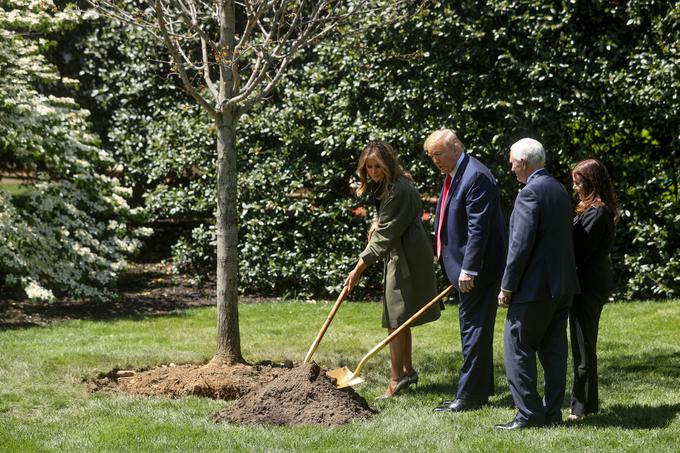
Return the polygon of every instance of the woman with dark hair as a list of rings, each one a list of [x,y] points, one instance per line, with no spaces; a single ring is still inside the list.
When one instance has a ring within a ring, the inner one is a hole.
[[[573,188],[579,199],[575,212],[573,234],[576,263],[582,293],[575,296],[570,311],[569,320],[574,372],[574,377],[569,420],[576,420],[584,415],[598,412],[599,408],[596,347],[601,312],[611,293],[613,284],[613,274],[609,260],[609,256],[615,233],[615,223],[618,219],[617,204],[610,177],[605,166],[597,159],[587,159],[576,164],[572,171]]]
[[[369,230],[368,244],[344,283],[352,291],[366,267],[380,260],[384,260],[384,286],[382,324],[391,333],[421,308],[436,295],[436,282],[431,242],[422,223],[422,204],[420,196],[413,184],[411,176],[402,168],[391,146],[386,143],[378,141],[367,144],[359,158],[358,167],[360,186],[357,190],[357,195],[368,193],[375,203],[377,214]],[[418,382],[418,375],[412,365],[412,344],[411,329],[407,328],[390,342],[391,364],[390,382],[382,398],[390,398],[409,386]],[[435,305],[412,325],[419,325],[434,321],[440,317],[439,307]]]

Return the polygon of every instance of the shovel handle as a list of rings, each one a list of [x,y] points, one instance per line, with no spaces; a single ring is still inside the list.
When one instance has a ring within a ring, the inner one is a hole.
[[[453,285],[450,285],[413,315],[394,331],[372,349],[362,358],[352,376],[357,376],[366,361],[388,344],[405,329],[409,327],[414,321],[418,319],[435,304],[439,302],[444,297],[453,289]]]
[[[308,363],[318,346],[340,306],[342,302],[346,296],[348,292],[348,286],[344,286],[342,290],[317,336],[311,346],[309,350],[304,359],[303,363]]]

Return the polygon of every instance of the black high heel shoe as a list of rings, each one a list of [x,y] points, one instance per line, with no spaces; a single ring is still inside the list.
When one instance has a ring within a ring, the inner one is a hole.
[[[409,381],[409,387],[412,383],[413,384],[416,386],[417,389],[417,385],[419,380],[419,376],[417,372],[416,371],[412,371],[414,372],[405,376]]]
[[[408,387],[411,383],[409,379],[409,375],[406,375],[399,380],[395,386],[391,393],[387,393],[375,398],[378,400],[388,399],[396,395],[404,389]]]

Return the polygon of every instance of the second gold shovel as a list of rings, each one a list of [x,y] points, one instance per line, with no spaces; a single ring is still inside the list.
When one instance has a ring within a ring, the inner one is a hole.
[[[340,388],[357,385],[365,381],[359,375],[361,369],[367,360],[388,344],[403,330],[408,327],[416,320],[422,316],[425,312],[449,293],[453,288],[452,284],[419,310],[398,328],[373,348],[361,359],[354,372],[346,367],[342,367],[327,371],[327,375],[336,379],[336,387]]]

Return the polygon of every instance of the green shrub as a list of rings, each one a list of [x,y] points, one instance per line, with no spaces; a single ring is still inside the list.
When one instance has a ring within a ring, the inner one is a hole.
[[[76,84],[74,80],[60,78],[55,67],[46,60],[45,51],[51,44],[44,36],[74,27],[78,19],[76,12],[70,8],[60,11],[49,2],[0,1],[0,114],[0,169],[30,172],[36,176],[35,184],[13,196],[0,189],[0,285],[7,287],[23,287],[30,297],[50,299],[56,295],[103,300],[113,295],[110,289],[129,258],[140,245],[139,238],[149,232],[143,229],[129,229],[126,222],[136,214],[126,203],[131,190],[119,185],[117,180],[105,174],[115,163],[99,145],[88,124],[88,113],[71,98],[53,94],[66,84]]]
[[[424,196],[436,197],[442,180],[421,151],[426,134],[440,127],[458,128],[469,151],[487,164],[500,181],[505,214],[509,216],[518,185],[507,164],[507,147],[522,136],[537,137],[548,149],[548,168],[570,188],[569,168],[580,159],[593,156],[603,159],[613,174],[623,213],[612,258],[618,278],[616,297],[668,297],[680,294],[676,256],[680,239],[677,226],[678,158],[677,114],[680,59],[677,48],[680,6],[660,1],[634,0],[623,2],[580,0],[570,2],[538,1],[445,2],[433,0],[420,10],[419,3],[404,7],[404,21],[389,25],[378,16],[362,17],[295,63],[271,99],[244,117],[238,129],[240,226],[240,288],[242,292],[299,295],[326,295],[337,290],[365,242],[367,219],[353,215],[353,208],[369,203],[352,197],[356,160],[366,140],[381,139],[393,143]],[[214,269],[214,220],[215,192],[213,130],[167,74],[167,56],[128,26],[94,24],[88,39],[80,43],[85,75],[82,92],[96,94],[97,127],[106,132],[106,148],[124,162],[126,179],[134,188],[133,203],[148,210],[153,219],[171,219],[195,227],[173,247],[176,268],[210,276]],[[363,280],[372,295],[380,286],[380,268]]]

